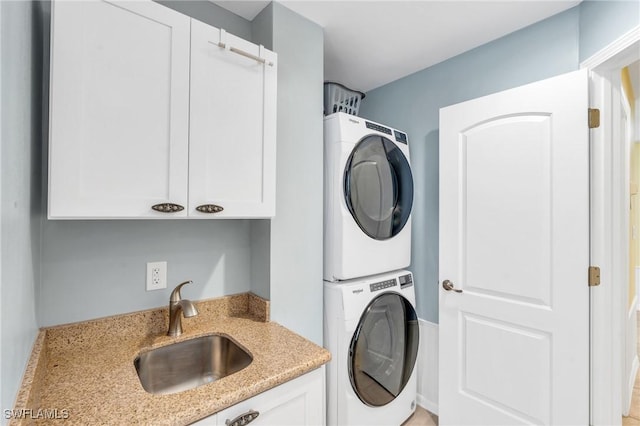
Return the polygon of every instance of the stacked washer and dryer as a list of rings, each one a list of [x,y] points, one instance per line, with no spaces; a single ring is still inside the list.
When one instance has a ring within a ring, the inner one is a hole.
[[[411,209],[413,201],[413,183],[410,165],[407,135],[403,132],[356,116],[338,112],[325,117],[324,126],[325,167],[324,248],[324,343],[333,355],[327,367],[327,424],[332,425],[399,425],[415,412],[417,387],[415,365],[418,352],[419,334],[412,273],[403,269],[410,265],[411,241]]]

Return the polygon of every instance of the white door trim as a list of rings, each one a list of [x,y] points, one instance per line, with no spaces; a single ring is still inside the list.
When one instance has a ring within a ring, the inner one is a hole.
[[[640,40],[640,26],[636,26],[620,37],[587,59],[580,63],[580,68],[594,69],[603,66],[611,67],[612,64],[621,65],[615,62],[625,61],[625,56],[635,54],[630,51],[634,44]]]
[[[2,258],[3,260],[1,247],[2,245],[2,226],[0,226],[0,294],[3,294],[2,289]],[[3,135],[2,128],[3,124],[2,119],[2,106],[4,103],[2,96],[2,86],[0,83],[0,135]],[[0,372],[3,368],[2,355],[4,352],[2,349],[4,341],[2,337],[2,327],[0,327]],[[1,44],[0,46],[0,81],[2,81],[2,72],[3,68],[2,63],[7,61],[2,59],[4,53]],[[5,400],[10,401],[3,393],[3,386],[0,385],[0,404],[4,405]],[[0,168],[0,200],[2,200],[2,180],[1,165]],[[2,13],[3,5],[0,3],[0,22],[2,22]],[[0,303],[0,318],[2,318],[2,303]],[[1,159],[1,148],[0,151],[0,165],[2,164]]]
[[[615,82],[619,80],[619,69],[631,62],[640,58],[640,26],[637,26],[615,41],[583,62],[580,67],[591,70],[590,104],[592,108],[599,108],[601,112],[601,124],[599,128],[591,131],[591,264],[601,267],[601,285],[591,289],[591,425],[620,424],[622,412],[622,390],[623,334],[611,331],[623,329],[627,308],[625,304],[628,279],[627,259],[628,253],[628,209],[625,200],[629,195],[625,184],[626,156],[620,145],[611,142],[618,140],[619,126],[613,124],[619,121],[619,102],[614,102],[620,94]]]
[[[636,310],[640,312],[640,296],[639,298],[640,292],[640,266],[636,266],[635,271],[636,292]]]

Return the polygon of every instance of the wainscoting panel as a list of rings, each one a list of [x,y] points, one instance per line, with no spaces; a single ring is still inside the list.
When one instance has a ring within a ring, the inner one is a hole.
[[[419,354],[417,364],[417,375],[418,387],[417,404],[435,414],[438,414],[438,324],[419,319],[420,341]]]

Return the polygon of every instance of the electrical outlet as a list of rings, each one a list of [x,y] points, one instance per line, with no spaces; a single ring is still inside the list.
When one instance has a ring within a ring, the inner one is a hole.
[[[160,262],[151,262],[147,263],[146,286],[147,291],[163,289],[167,287],[167,261],[162,261]]]

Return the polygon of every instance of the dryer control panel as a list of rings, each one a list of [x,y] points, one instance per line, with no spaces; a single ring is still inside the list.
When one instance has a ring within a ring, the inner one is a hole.
[[[400,143],[407,144],[407,135],[404,133],[397,130],[393,130],[387,127],[378,124],[373,122],[365,121],[365,126],[369,129],[384,133],[390,136],[394,136],[396,142]]]
[[[407,135],[404,133],[394,130],[394,134],[396,142],[402,143],[406,145],[408,143],[407,140]]]
[[[378,131],[384,133],[388,135],[391,135],[392,133],[391,129],[381,125],[367,121],[365,121],[365,124],[368,129],[370,129]]]
[[[375,283],[370,284],[370,291],[373,292],[397,286],[397,283],[395,278]]]
[[[407,275],[400,276],[399,279],[400,284],[401,288],[403,288],[408,287],[413,285],[413,281],[412,276],[411,274],[405,274]]]

